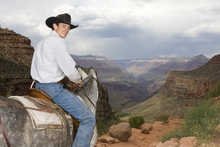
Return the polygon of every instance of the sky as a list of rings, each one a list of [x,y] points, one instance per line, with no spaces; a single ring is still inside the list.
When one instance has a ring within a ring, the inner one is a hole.
[[[27,37],[31,40],[31,44],[34,48],[39,41],[48,35],[52,30],[45,25],[45,20],[52,16],[56,16],[63,13],[69,13],[72,18],[72,24],[80,26],[70,31],[65,41],[70,54],[79,55],[87,55],[89,54],[107,57],[111,59],[133,59],[161,57],[192,57],[202,54],[209,58],[220,53],[220,0],[110,0],[51,0],[0,0],[0,24],[1,28],[7,28]]]

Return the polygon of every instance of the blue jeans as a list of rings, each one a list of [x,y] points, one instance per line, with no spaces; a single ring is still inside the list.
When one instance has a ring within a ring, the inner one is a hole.
[[[36,82],[35,87],[38,89],[42,90],[48,94],[53,100],[58,105],[69,113],[74,117],[77,118],[80,123],[79,126],[74,142],[72,146],[73,147],[90,147],[90,141],[92,137],[93,133],[93,131],[96,121],[95,117],[93,114],[77,96],[70,92],[66,89],[64,89],[62,84],[52,83],[42,83]]]

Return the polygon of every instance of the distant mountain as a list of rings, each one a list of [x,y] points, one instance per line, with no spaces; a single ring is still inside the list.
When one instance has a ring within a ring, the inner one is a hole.
[[[146,86],[141,84],[136,80],[128,75],[123,73],[123,68],[118,68],[122,65],[118,65],[116,61],[116,64],[115,61],[111,61],[107,58],[106,57],[106,61],[101,60],[97,60],[93,58],[86,56],[81,57],[83,56],[78,57],[76,56],[72,56],[75,61],[76,61],[77,65],[77,66],[81,66],[89,68],[92,67],[97,70],[99,82],[103,85],[105,85],[108,90],[109,96],[109,101],[113,108],[119,108],[124,106],[129,103],[133,103],[135,104],[139,102],[145,101],[147,99],[153,95],[149,94],[145,87]],[[117,66],[111,66],[109,65],[114,65],[113,64]],[[95,57],[99,59],[101,58],[99,57]]]
[[[73,55],[71,55],[73,59],[79,62],[78,64],[82,64],[87,66],[95,64],[94,65],[95,67],[97,63],[97,65],[103,63],[106,63],[101,65],[103,66],[107,66],[106,65],[113,67],[118,67],[123,69],[123,66],[119,64],[119,63],[108,58],[103,56],[92,55],[88,54],[90,55],[81,56],[83,55],[79,56],[78,56],[71,54]],[[81,62],[85,62],[88,64],[83,63]],[[92,63],[90,63],[86,62],[88,61]],[[99,63],[97,62],[98,60],[99,62]]]
[[[191,57],[156,57],[152,59],[151,58],[141,59],[132,59],[128,60],[130,59],[122,60],[113,60],[117,62],[127,69],[133,66],[134,65],[138,66],[139,67],[140,67],[145,64],[148,63],[159,63],[164,64],[168,62],[187,62],[191,60]]]
[[[76,56],[72,55],[73,59],[76,61],[77,65],[85,67],[92,67],[96,69],[98,73],[98,77],[100,82],[107,87],[109,93],[110,103],[113,108],[122,109],[136,104],[142,102],[146,100],[159,91],[164,86],[168,73],[172,69],[178,69],[185,70],[189,68],[201,66],[205,64],[209,60],[204,56],[200,55],[192,58],[188,57],[187,58],[179,57],[174,58],[162,57],[152,59],[130,60],[114,60],[114,61],[110,59],[105,57],[89,55],[85,56]],[[207,60],[203,59],[206,58]]]
[[[202,66],[208,62],[208,58],[202,55],[197,55],[199,56],[195,56],[188,61],[189,60],[183,60],[177,61],[179,60],[174,61],[174,60],[168,62],[164,64],[162,64],[157,67],[149,69],[148,71],[138,77],[138,80],[143,82],[154,81],[151,85],[148,86],[148,91],[151,92],[157,91],[161,89],[164,86],[165,82],[165,81],[170,70],[192,70],[198,68]]]
[[[195,56],[189,61],[185,64],[184,64],[182,68],[186,70],[190,70],[199,68],[200,67],[209,61],[209,59],[203,55],[197,55],[199,56]]]
[[[169,115],[174,118],[183,118],[183,112],[185,107],[189,107],[196,106],[199,100],[201,100],[211,87],[213,87],[220,79],[220,55],[217,55],[212,58],[204,65],[196,69],[186,71],[180,70],[171,70],[168,75],[164,86],[161,91],[146,101],[132,107],[123,109],[123,111],[129,113],[133,116],[134,115],[143,115],[146,121],[153,121],[155,117],[161,114],[165,114]],[[206,57],[199,55],[191,60],[190,62],[194,60],[198,63],[197,61],[206,62]]]

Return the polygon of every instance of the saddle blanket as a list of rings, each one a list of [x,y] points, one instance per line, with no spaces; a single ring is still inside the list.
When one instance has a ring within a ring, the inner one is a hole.
[[[43,130],[48,128],[51,129],[62,129],[64,121],[62,117],[55,113],[51,113],[47,112],[34,110],[30,109],[26,109],[31,119],[33,126],[35,130]],[[37,109],[39,109],[34,103],[23,96],[10,96],[9,98],[20,102],[24,107],[29,107]],[[65,115],[70,127],[70,129],[71,131],[73,126],[72,121],[72,117],[66,114]],[[28,97],[30,97],[29,95]]]

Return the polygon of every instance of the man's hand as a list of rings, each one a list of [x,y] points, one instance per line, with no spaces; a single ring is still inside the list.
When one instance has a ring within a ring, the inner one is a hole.
[[[73,87],[80,87],[80,89],[83,85],[81,81],[80,83],[76,84],[77,83],[73,83]]]

